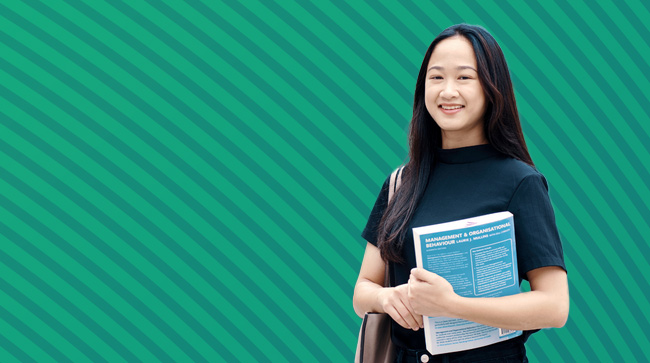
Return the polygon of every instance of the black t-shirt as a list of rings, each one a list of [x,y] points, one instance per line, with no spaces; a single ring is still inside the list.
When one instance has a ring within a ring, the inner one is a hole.
[[[390,263],[391,275],[391,287],[407,283],[412,268],[416,267],[412,228],[457,220],[508,210],[513,214],[519,274],[520,280],[526,279],[527,271],[546,266],[559,266],[566,270],[562,248],[549,195],[547,182],[543,175],[527,164],[502,154],[488,144],[452,149],[440,149],[436,151],[436,162],[429,179],[427,187],[411,221],[402,252],[404,264]],[[362,238],[377,246],[377,228],[387,204],[389,178],[387,178],[372,210],[366,226],[362,233]],[[411,349],[425,349],[424,330],[414,331],[406,329],[393,322],[393,340],[397,345]],[[527,331],[519,338],[524,342],[533,331]]]

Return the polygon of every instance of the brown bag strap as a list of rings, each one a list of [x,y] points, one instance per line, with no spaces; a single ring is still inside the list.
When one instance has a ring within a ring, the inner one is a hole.
[[[393,171],[390,178],[389,188],[388,201],[389,203],[397,189],[401,184],[402,171],[404,167],[405,166],[400,166],[400,167]]]
[[[389,187],[388,202],[391,201],[395,193],[401,184],[402,171],[404,167],[403,165],[393,171],[390,177]],[[385,273],[385,277],[383,286],[390,287],[389,264],[390,263],[386,263]]]

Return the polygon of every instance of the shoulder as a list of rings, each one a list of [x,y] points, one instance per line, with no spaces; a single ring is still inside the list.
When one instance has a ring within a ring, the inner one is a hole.
[[[509,160],[505,161],[510,174],[509,179],[509,183],[511,187],[510,198],[507,209],[514,213],[517,210],[526,209],[539,213],[550,208],[549,184],[544,175],[535,168],[521,161],[512,158],[508,158]]]
[[[390,183],[392,172],[386,176],[386,177],[369,216],[366,226],[362,233],[362,237],[367,241],[376,246],[377,244],[377,235],[380,222],[383,215],[388,204]]]
[[[525,162],[507,156],[503,156],[496,159],[495,166],[501,174],[507,178],[510,185],[516,189],[523,183],[530,183],[541,184],[548,189],[548,185],[546,179],[543,174],[534,167],[525,163]]]
[[[393,173],[393,171],[386,176],[380,189],[380,191],[377,198],[376,204],[382,206],[383,208],[387,204],[389,193],[390,186],[391,182],[391,178]]]
[[[532,176],[543,176],[537,169],[530,165],[520,160],[510,157],[504,156],[500,158],[501,167],[508,170],[510,174],[517,178],[521,180],[527,177]]]

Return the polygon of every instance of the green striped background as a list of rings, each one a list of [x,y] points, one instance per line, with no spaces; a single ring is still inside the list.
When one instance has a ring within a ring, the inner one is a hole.
[[[531,361],[626,361],[650,359],[649,242],[650,220],[650,81],[650,4],[646,1],[530,1],[404,2],[386,1],[348,2],[170,1],[34,1],[1,1],[0,13],[0,362],[126,361],[352,361],[360,320],[352,309],[351,297],[366,242],[359,236],[385,176],[406,158],[406,136],[416,75],[429,42],[444,28],[461,21],[484,26],[499,40],[509,62],[526,138],[535,163],[548,179],[570,274],[571,312],[567,327],[535,333],[527,345]]]

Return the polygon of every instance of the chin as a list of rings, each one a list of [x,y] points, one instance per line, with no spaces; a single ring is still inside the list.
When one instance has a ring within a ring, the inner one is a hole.
[[[466,123],[461,121],[462,122],[452,121],[454,122],[444,121],[436,121],[436,119],[434,119],[434,120],[441,130],[446,131],[458,131],[463,129],[466,125]]]

